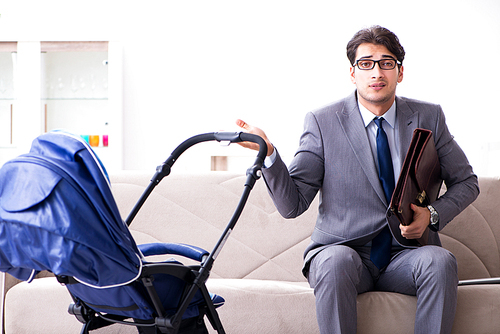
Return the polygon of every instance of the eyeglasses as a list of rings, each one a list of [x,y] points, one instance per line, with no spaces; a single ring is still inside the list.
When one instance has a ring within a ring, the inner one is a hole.
[[[397,65],[401,65],[401,62],[395,59],[391,58],[386,58],[384,59],[377,60],[367,59],[361,59],[357,60],[355,64],[352,66],[356,66],[361,70],[372,70],[377,62],[381,70],[390,70],[394,69]]]

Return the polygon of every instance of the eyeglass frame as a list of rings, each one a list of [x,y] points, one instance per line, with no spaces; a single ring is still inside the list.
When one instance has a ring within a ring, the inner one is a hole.
[[[377,60],[375,60],[367,58],[361,58],[357,60],[356,61],[354,65],[353,63],[353,67],[358,67],[359,70],[370,70],[374,69],[375,65],[378,64],[379,68],[382,70],[393,70],[397,66],[401,66],[402,64],[400,61],[392,57],[387,57]],[[393,68],[387,69],[383,69],[380,64],[381,61],[385,61],[383,60],[392,60],[396,62]],[[369,61],[373,62],[373,66],[371,68],[367,68],[365,69],[360,67],[358,63],[363,60],[365,61]]]

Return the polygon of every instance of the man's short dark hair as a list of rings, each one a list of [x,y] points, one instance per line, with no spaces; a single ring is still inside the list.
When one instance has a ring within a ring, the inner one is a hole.
[[[402,63],[404,59],[405,55],[404,49],[401,45],[398,38],[394,33],[387,29],[377,25],[358,31],[347,44],[347,56],[352,66],[356,60],[356,53],[360,44],[367,43],[385,46],[390,52],[396,56],[396,59]]]

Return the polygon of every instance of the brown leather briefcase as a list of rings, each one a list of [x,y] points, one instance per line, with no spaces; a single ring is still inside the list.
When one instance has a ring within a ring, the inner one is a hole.
[[[413,220],[413,211],[410,206],[411,202],[418,206],[425,207],[435,201],[438,197],[442,182],[440,165],[433,138],[432,131],[418,128],[414,131],[412,140],[403,164],[401,172],[391,200],[390,209],[395,214],[402,225],[409,225]],[[423,236],[416,240],[422,245],[427,244],[429,228],[428,227]]]

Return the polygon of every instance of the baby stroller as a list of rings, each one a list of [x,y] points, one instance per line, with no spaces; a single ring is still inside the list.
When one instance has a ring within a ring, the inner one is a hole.
[[[22,155],[6,163],[0,170],[0,270],[22,280],[31,281],[38,272],[45,270],[52,272],[62,284],[66,286],[74,301],[67,310],[83,323],[81,334],[116,323],[136,326],[140,333],[208,333],[204,320],[205,315],[218,333],[225,333],[216,309],[224,303],[224,298],[209,293],[205,285],[214,262],[238,219],[254,184],[260,178],[262,165],[267,152],[267,146],[261,137],[245,133],[207,133],[190,138],[177,147],[166,161],[158,167],[149,185],[125,221],[121,217],[111,191],[106,170],[88,144],[79,137],[62,132],[50,132],[35,139],[29,154]],[[186,149],[205,140],[232,143],[245,141],[258,142],[260,149],[254,164],[247,171],[247,177],[240,201],[225,230],[211,252],[192,245],[165,243],[136,245],[128,227],[149,195],[162,179],[169,174],[172,166]],[[200,263],[188,267],[174,259],[162,262],[147,262],[146,256],[164,254],[180,255]]]

